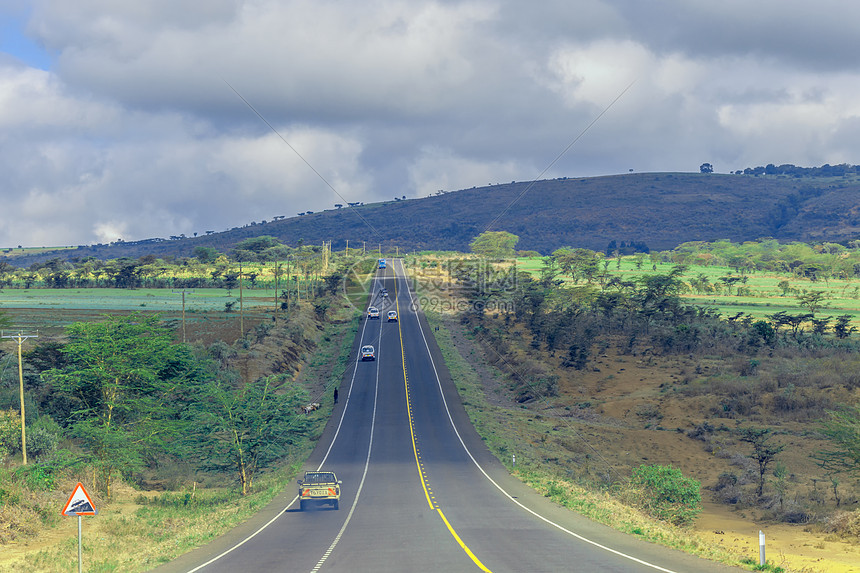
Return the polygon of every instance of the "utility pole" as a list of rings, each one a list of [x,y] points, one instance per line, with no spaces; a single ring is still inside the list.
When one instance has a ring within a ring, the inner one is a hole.
[[[349,255],[349,241],[350,240],[346,239],[346,247],[345,251],[347,258]]]
[[[181,291],[173,290],[172,293],[182,295],[182,336],[183,334],[182,342],[185,343],[187,342],[186,337],[186,325],[185,302],[186,302],[185,297],[186,293],[189,294],[193,294],[195,291],[183,289]]]
[[[277,318],[279,307],[279,298],[278,294],[279,288],[279,283],[280,273],[282,269],[282,264],[276,260],[274,270],[275,285],[274,292],[274,323],[277,324]]]
[[[330,240],[329,242],[323,241],[323,273],[328,272],[329,258],[329,253],[331,245]]]
[[[19,330],[17,334],[11,335],[0,333],[0,337],[5,338],[11,338],[16,339],[18,347],[18,367],[19,379],[20,399],[21,421],[22,452],[23,454],[23,464],[27,465],[26,435],[25,422],[25,411],[22,362],[22,345],[25,340],[29,338],[38,338],[38,334],[25,334]]]
[[[240,260],[239,267],[239,285],[240,295],[239,299],[240,305],[240,338],[244,337],[244,322],[243,299],[243,275],[242,264]]]

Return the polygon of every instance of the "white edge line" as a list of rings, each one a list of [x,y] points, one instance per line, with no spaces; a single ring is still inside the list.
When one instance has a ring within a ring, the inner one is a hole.
[[[413,307],[416,311],[416,317],[421,334],[437,381],[437,385],[450,423],[465,452],[483,475],[506,497],[512,502],[535,517],[584,542],[611,553],[643,565],[665,573],[676,573],[676,572],[637,558],[606,546],[582,536],[543,516],[521,503],[500,486],[497,482],[493,480],[478,462],[467,447],[454,422],[442,389],[441,382],[426,336],[417,313],[420,308],[416,302],[407,279],[406,284]],[[406,277],[405,268],[402,264],[399,260],[404,278]]]
[[[260,533],[282,516],[284,512],[296,502],[298,494],[291,501],[270,520],[240,542],[206,562],[188,571],[187,573],[195,573],[217,561],[242,546]],[[326,452],[317,469],[321,469],[330,453],[342,427],[349,403],[353,388],[359,360],[356,359],[353,373],[350,382],[350,387],[344,405],[343,411],[334,435]],[[367,464],[369,464],[370,450],[372,444],[373,430],[375,424],[376,400],[375,396],[370,440],[366,465],[360,486],[357,491],[355,501],[344,525],[330,549],[337,543],[352,515],[367,472]],[[361,335],[361,341],[363,342],[368,321],[365,319]],[[378,356],[377,358],[377,393],[378,389]],[[370,292],[374,292],[373,285]],[[381,338],[381,326],[380,328],[380,340]],[[376,281],[374,276],[374,286]]]
[[[378,400],[379,380],[379,362],[377,357],[374,400],[371,421],[370,435],[365,464],[361,480],[355,494],[354,500],[349,512],[341,528],[328,548],[315,566],[311,569],[311,573],[317,573],[338,544],[342,536],[351,520],[356,508],[368,473],[371,456]],[[378,344],[381,349],[382,324],[380,321]]]

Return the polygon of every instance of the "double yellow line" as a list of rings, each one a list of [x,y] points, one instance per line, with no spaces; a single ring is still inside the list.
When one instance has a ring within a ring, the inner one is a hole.
[[[435,497],[431,495],[431,490],[428,486],[421,463],[416,441],[407,373],[405,362],[405,352],[402,333],[397,285],[397,276],[395,271],[395,280],[394,297],[398,319],[397,323],[401,352],[401,357],[406,400],[406,405],[414,458],[419,477],[426,499],[431,510],[436,510],[449,531],[460,546],[481,571],[492,573],[474,554],[458,535],[442,511],[435,502]]]

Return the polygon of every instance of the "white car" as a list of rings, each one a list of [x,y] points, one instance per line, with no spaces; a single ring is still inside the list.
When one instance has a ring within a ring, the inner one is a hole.
[[[387,318],[388,322],[394,321],[398,321],[398,316],[396,310],[392,310],[387,313]]]
[[[368,319],[378,319],[380,318],[379,314],[379,310],[375,307],[372,306],[368,308],[367,315]]]
[[[371,345],[366,345],[361,348],[360,354],[362,361],[375,361],[375,348]]]

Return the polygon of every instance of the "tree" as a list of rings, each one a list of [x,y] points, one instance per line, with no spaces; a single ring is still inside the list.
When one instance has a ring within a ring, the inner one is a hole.
[[[192,417],[197,453],[204,465],[212,469],[232,471],[237,477],[243,496],[250,492],[255,476],[263,469],[284,458],[299,435],[307,430],[309,423],[307,416],[299,412],[307,398],[305,391],[284,376],[269,376],[246,384],[223,372],[216,377],[202,385]]]
[[[680,279],[686,267],[680,265],[673,268],[668,274],[652,275],[648,275],[641,277],[637,281],[641,287],[640,291],[646,303],[658,299],[666,297],[674,297],[684,288],[684,284]]]
[[[470,248],[472,252],[489,258],[503,259],[504,258],[513,258],[515,255],[515,247],[519,240],[519,236],[503,231],[487,231],[474,238],[470,244]]]
[[[200,263],[209,264],[215,263],[219,255],[218,251],[214,247],[198,246],[193,249],[193,255]]]
[[[767,467],[784,448],[782,445],[775,445],[768,443],[772,436],[770,428],[743,428],[739,430],[740,435],[739,439],[743,442],[749,443],[753,447],[753,451],[750,457],[758,463],[759,469],[759,482],[757,492],[758,497],[762,497],[766,471]]]
[[[816,311],[820,309],[824,305],[823,301],[825,297],[825,293],[822,291],[812,291],[798,296],[799,305],[802,307],[806,307],[813,316],[815,315]]]
[[[75,322],[66,328],[68,343],[62,350],[68,365],[63,368],[50,370],[47,375],[57,388],[72,394],[79,400],[80,407],[71,414],[71,433],[88,447],[100,472],[104,490],[110,498],[112,481],[117,473],[129,473],[142,466],[147,449],[160,444],[165,437],[176,430],[173,407],[175,391],[191,369],[186,346],[173,344],[171,332],[161,325],[157,316],[136,314],[126,316],[107,315],[101,322]]]
[[[711,163],[703,163],[700,167],[700,172],[703,173],[712,173],[714,169]]]
[[[599,270],[599,261],[600,255],[593,251],[583,248],[574,249],[570,247],[563,247],[553,252],[551,257],[555,259],[561,272],[569,275],[573,278],[575,284],[580,278],[584,278],[590,283]]]
[[[741,277],[733,276],[729,275],[725,276],[719,278],[718,280],[726,286],[729,296],[731,295],[732,288],[736,283],[741,281]]]
[[[840,411],[834,411],[828,412],[828,418],[821,428],[822,433],[829,439],[833,447],[829,450],[824,450],[813,456],[817,463],[830,474],[847,473],[860,473],[860,405],[846,407]]]
[[[248,238],[236,244],[234,248],[234,255],[237,261],[255,261],[264,259],[263,253],[275,247],[283,246],[281,241],[275,237],[267,235],[260,235],[260,236]]]
[[[836,322],[834,326],[834,331],[838,338],[843,339],[851,335],[852,333],[857,331],[857,327],[850,325],[852,319],[851,315],[846,314],[836,317]]]

